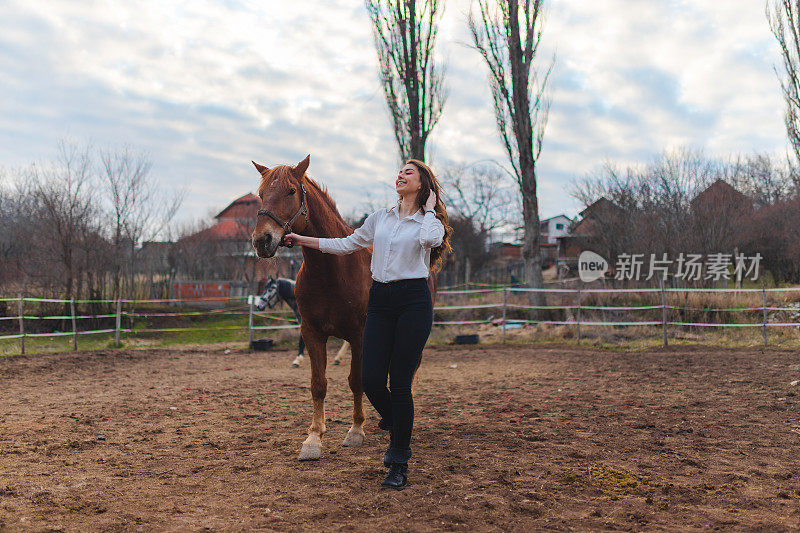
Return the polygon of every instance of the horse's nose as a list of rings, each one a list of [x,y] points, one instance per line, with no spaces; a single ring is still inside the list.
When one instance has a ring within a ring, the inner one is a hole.
[[[268,233],[267,233],[257,238],[253,238],[253,244],[256,246],[261,245],[265,246],[265,247],[270,245],[272,239],[272,235]]]

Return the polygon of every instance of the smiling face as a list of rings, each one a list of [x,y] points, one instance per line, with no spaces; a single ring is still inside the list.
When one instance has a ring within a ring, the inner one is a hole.
[[[416,195],[421,187],[421,179],[419,170],[413,163],[407,163],[399,172],[396,181],[396,190],[399,195],[403,197],[410,195]]]
[[[261,174],[262,180],[258,193],[262,203],[261,210],[268,210],[284,222],[289,222],[300,209],[302,200],[300,190],[300,183],[308,166],[309,157],[295,167],[291,167],[283,165],[269,169],[256,163],[256,167]],[[273,257],[281,243],[285,229],[270,216],[260,215],[252,234],[252,243],[258,257],[264,258]],[[301,231],[305,228],[306,218],[301,216],[293,224],[292,231]]]

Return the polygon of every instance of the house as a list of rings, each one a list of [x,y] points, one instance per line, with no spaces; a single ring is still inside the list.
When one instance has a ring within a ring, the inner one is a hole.
[[[517,243],[500,242],[496,242],[491,244],[491,254],[495,261],[502,263],[521,260],[522,256],[522,245]]]
[[[522,251],[523,245],[518,243],[497,242],[492,244],[490,253],[493,259],[493,263],[503,265],[522,261]],[[539,246],[542,259],[543,268],[549,268],[556,260],[559,244],[557,243],[540,242]]]
[[[718,179],[693,198],[690,202],[690,206],[695,213],[717,213],[722,211],[737,212],[742,211],[749,212],[754,209],[754,203],[752,199],[739,191],[722,179]]]
[[[568,233],[568,236],[576,236],[591,237],[596,230],[599,221],[605,218],[620,215],[623,210],[613,202],[604,197],[602,197],[581,211],[579,214],[581,218]]]
[[[615,218],[620,218],[624,213],[623,209],[605,197],[602,197],[579,213],[580,219],[572,223],[565,234],[555,237],[559,244],[559,258],[568,260],[576,259],[594,237],[602,221]]]
[[[570,218],[563,214],[560,214],[540,221],[540,243],[554,244],[558,244],[558,238],[568,235],[570,226],[574,222]]]
[[[689,201],[690,212],[694,218],[693,226],[696,231],[706,231],[710,234],[702,239],[707,242],[729,232],[753,213],[754,201],[722,179],[718,179]],[[580,212],[580,220],[574,224],[568,234],[557,238],[562,244],[562,258],[575,259],[585,248],[596,250],[603,242],[608,243],[607,235],[598,235],[598,229],[602,227],[604,231],[610,235],[617,231],[624,232],[631,222],[628,218],[625,210],[603,196]]]
[[[251,235],[256,223],[258,211],[261,205],[260,199],[250,192],[236,199],[223,209],[214,217],[215,221],[212,225],[180,240],[178,244],[180,258],[178,272],[178,279],[211,280],[229,280],[249,283],[256,291],[269,276],[281,276],[294,278],[302,262],[302,254],[299,247],[291,248],[280,247],[274,257],[269,259],[259,259],[256,255],[251,243]]]

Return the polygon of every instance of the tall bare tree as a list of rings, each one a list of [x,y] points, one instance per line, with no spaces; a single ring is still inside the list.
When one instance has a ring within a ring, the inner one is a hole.
[[[530,287],[543,287],[539,241],[539,222],[536,165],[541,152],[550,105],[545,89],[554,63],[554,58],[541,73],[535,64],[539,56],[543,22],[543,0],[477,0],[477,14],[473,9],[469,16],[469,27],[476,47],[489,69],[489,78],[498,129],[521,194],[524,231],[522,255],[525,261],[526,281]],[[534,302],[542,302],[541,293],[532,293]]]
[[[782,91],[786,108],[784,115],[787,135],[793,151],[796,165],[800,163],[800,0],[768,0],[766,6],[766,14],[770,28],[779,45],[783,61],[784,77],[775,69],[781,84]]]
[[[371,21],[379,65],[380,79],[392,119],[400,159],[404,161],[409,158],[424,160],[427,139],[440,117],[446,98],[443,69],[437,65],[434,59],[434,48],[438,30],[438,23],[444,8],[444,0],[366,0],[366,5]]]

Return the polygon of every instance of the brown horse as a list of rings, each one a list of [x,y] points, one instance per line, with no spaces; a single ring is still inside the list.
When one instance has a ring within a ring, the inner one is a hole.
[[[354,399],[353,423],[343,442],[343,446],[360,446],[364,438],[363,424],[365,420],[361,379],[361,347],[371,280],[370,265],[371,251],[365,250],[342,256],[325,254],[317,250],[302,248],[303,263],[296,280],[295,295],[301,316],[301,334],[308,349],[311,365],[311,391],[313,403],[313,419],[299,456],[300,460],[320,459],[322,447],[322,436],[326,432],[324,402],[327,390],[326,368],[327,362],[326,341],[331,335],[349,342],[352,353],[349,377],[349,383]],[[294,167],[283,165],[270,168],[254,163],[261,175],[261,182],[258,192],[262,205],[252,237],[253,245],[259,258],[272,257],[282,242],[284,235],[290,231],[313,237],[345,237],[353,231],[345,222],[327,192],[305,174],[311,160],[309,156]]]

